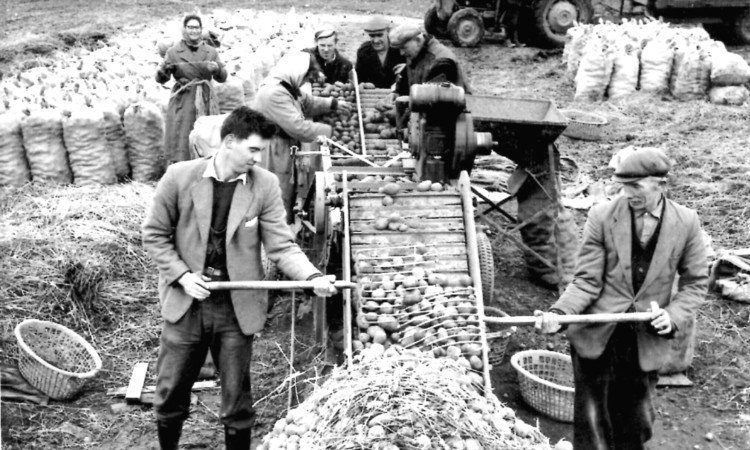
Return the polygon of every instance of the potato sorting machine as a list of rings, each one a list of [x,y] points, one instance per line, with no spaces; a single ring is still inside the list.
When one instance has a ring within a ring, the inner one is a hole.
[[[546,151],[568,124],[551,101],[465,95],[463,89],[450,84],[413,85],[408,97],[399,97],[394,104],[399,130],[403,125],[401,118],[409,116],[407,143],[402,141],[401,134],[387,131],[372,118],[381,118],[389,89],[365,89],[353,78],[352,86],[357,107],[356,117],[359,133],[350,130],[338,134],[348,142],[329,140],[318,148],[303,148],[295,157],[299,180],[297,211],[302,223],[300,240],[315,264],[343,281],[356,283],[356,288],[342,291],[344,303],[344,351],[350,363],[355,352],[368,346],[382,351],[395,344],[432,352],[435,356],[453,358],[472,370],[474,382],[491,393],[483,300],[492,295],[493,263],[489,239],[475,226],[474,199],[469,175],[476,155],[495,152],[520,160],[525,152]],[[326,340],[325,301],[314,303],[317,340]],[[339,123],[353,123],[342,117]]]

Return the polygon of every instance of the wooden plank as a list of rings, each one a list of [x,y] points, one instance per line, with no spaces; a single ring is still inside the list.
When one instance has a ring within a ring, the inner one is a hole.
[[[401,191],[394,196],[397,198],[403,198],[416,197],[420,200],[427,198],[441,198],[448,201],[452,200],[460,203],[460,197],[455,192],[435,191],[409,191],[405,192]],[[357,207],[364,199],[371,198],[382,199],[383,195],[382,193],[376,193],[353,195],[350,199],[351,205]],[[417,183],[411,183],[406,186],[415,186]],[[385,184],[381,182],[378,186]]]
[[[194,383],[192,387],[192,391],[201,391],[220,387],[216,380],[209,380],[207,381],[199,381]],[[128,387],[121,387],[119,388],[112,388],[107,391],[107,395],[117,397],[125,397]],[[144,386],[141,393],[142,395],[147,394],[151,394],[155,393],[156,387],[152,385],[150,386]]]
[[[389,232],[391,233],[367,234],[363,233],[359,234],[355,234],[351,236],[351,241],[353,245],[377,245],[388,246],[411,245],[428,245],[458,244],[465,245],[465,238],[462,233],[431,233],[429,236],[424,233],[413,233]]]
[[[361,118],[363,109],[361,99],[362,101],[362,96],[358,87],[359,84],[357,76],[356,71],[352,71],[353,82],[355,94],[357,109],[357,117]],[[367,155],[367,151],[365,142],[364,137],[364,128],[362,120],[357,120],[359,127],[360,139],[360,143],[362,150],[362,155]]]
[[[468,272],[468,263],[465,258],[461,260],[444,260],[438,261],[432,264],[423,264],[419,266],[426,269],[428,268],[437,273],[445,273]],[[387,274],[406,273],[411,272],[412,267],[397,269],[387,266],[374,267],[370,267],[366,270],[362,270],[358,275],[366,276]]]
[[[372,208],[358,208],[351,211],[352,219],[374,221],[379,218],[384,217],[400,218],[405,220],[410,219],[417,219],[427,221],[431,221],[448,220],[461,217],[460,211],[453,208],[440,208],[436,206],[434,209],[429,207],[423,208],[396,207],[388,208],[378,207],[374,205]]]
[[[460,211],[460,202],[452,197],[441,197],[437,198],[423,197],[410,197],[398,196],[394,198],[394,204],[389,208],[424,210],[428,210],[432,208],[442,208]],[[385,209],[390,207],[385,207],[382,203],[383,195],[379,194],[376,198],[364,200],[360,199],[355,203],[351,204],[352,211],[356,211],[364,209],[378,208]]]
[[[345,167],[341,166],[339,167],[330,167],[329,172],[333,174],[340,174],[345,171],[346,171],[348,175],[379,175],[383,176],[387,175],[398,176],[404,176],[406,175],[402,168],[388,167],[355,166],[349,166]]]
[[[139,362],[134,366],[130,380],[125,395],[126,403],[138,403],[140,399],[145,382],[148,366],[148,362]]]
[[[474,221],[474,214],[470,181],[467,171],[461,171],[458,183],[460,189],[463,206],[467,248],[468,250],[469,274],[472,278],[478,318],[482,321],[485,317],[481,275],[476,230],[476,225]],[[483,345],[482,355],[483,369],[483,375],[485,387],[485,395],[489,397],[492,393],[491,380],[489,372],[488,345]],[[483,343],[487,342],[486,332],[487,334],[486,326],[482,323],[480,326],[480,336]]]
[[[416,233],[420,234],[447,233],[454,233],[463,231],[463,221],[459,219],[433,219],[429,220],[425,217],[411,217],[400,221],[407,226],[407,231],[379,230],[375,228],[376,220],[352,220],[351,229],[353,234],[364,233],[374,233],[381,234],[398,233],[403,234]]]
[[[345,281],[351,281],[351,240],[349,228],[349,194],[347,186],[347,172],[343,172],[343,207],[342,207],[344,231],[343,235],[342,268],[342,276]],[[344,306],[344,349],[347,361],[347,366],[350,370],[353,362],[353,342],[352,329],[351,325],[345,325],[354,323],[352,315],[352,294],[350,289],[343,292]]]
[[[398,246],[390,247],[384,246],[356,245],[352,246],[352,253],[356,258],[358,255],[365,258],[374,258],[391,259],[396,256],[402,257],[405,262],[420,261],[429,261],[436,257],[441,258],[445,257],[450,258],[466,258],[466,252],[465,243],[451,243],[442,245],[439,248],[435,247],[426,247],[423,249],[424,253],[418,252],[415,247],[407,246]]]
[[[658,378],[657,387],[663,387],[667,386],[672,387],[688,387],[693,386],[693,382],[687,378],[684,373],[677,373],[673,374],[659,374]]]

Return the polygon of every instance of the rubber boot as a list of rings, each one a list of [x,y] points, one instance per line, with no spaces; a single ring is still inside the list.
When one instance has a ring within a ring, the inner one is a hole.
[[[177,423],[157,422],[158,439],[161,450],[177,450],[182,428],[182,423]]]
[[[226,450],[250,450],[251,429],[236,429],[225,426],[225,442]]]

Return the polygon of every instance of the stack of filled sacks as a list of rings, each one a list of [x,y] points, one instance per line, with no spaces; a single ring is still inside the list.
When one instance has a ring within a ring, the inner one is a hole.
[[[703,28],[676,28],[659,21],[626,21],[621,24],[607,23],[580,25],[569,30],[563,57],[569,75],[574,78],[576,86],[575,101],[597,101],[624,97],[638,90],[659,95],[670,94],[678,100],[700,99],[709,96],[714,103],[741,104],[748,99],[748,91],[743,85],[750,81],[750,68],[741,56],[728,52],[722,43],[711,39]]]
[[[71,52],[52,54],[43,65],[19,71],[0,80],[0,186],[19,186],[30,181],[42,181],[63,184],[109,184],[128,177],[138,182],[159,179],[164,169],[162,151],[165,114],[173,81],[160,86],[154,79],[156,68],[162,60],[160,54],[179,39],[182,21],[175,19],[133,34],[118,34],[110,37],[105,45],[94,50],[78,48]],[[307,47],[312,44],[315,22],[291,11],[284,13],[242,10],[230,13],[219,11],[203,17],[204,29],[217,31],[221,42],[218,52],[230,75],[226,83],[214,83],[221,112],[227,112],[252,100],[259,83],[287,50]]]

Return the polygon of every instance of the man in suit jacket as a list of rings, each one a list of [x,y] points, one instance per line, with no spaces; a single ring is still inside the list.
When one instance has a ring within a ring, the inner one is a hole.
[[[666,177],[671,165],[668,157],[659,149],[645,148],[636,151],[624,159],[615,172],[614,181],[622,183],[623,194],[610,202],[592,207],[585,227],[574,280],[548,312],[536,311],[538,330],[546,334],[560,331],[559,314],[590,314],[652,311],[651,322],[639,323],[570,325],[566,332],[571,345],[575,383],[574,421],[574,447],[582,449],[642,449],[651,436],[655,415],[651,400],[657,380],[657,375],[676,330],[685,328],[704,298],[707,290],[708,268],[706,251],[697,212],[665,198]],[[679,273],[678,292],[672,297],[672,285]]]
[[[337,290],[310,262],[294,241],[294,237],[287,223],[278,180],[275,175],[256,166],[276,127],[265,116],[247,107],[238,107],[226,118],[221,129],[221,146],[212,157],[177,163],[170,166],[156,188],[153,204],[142,225],[143,243],[159,270],[159,295],[164,322],[160,339],[154,407],[157,419],[159,441],[162,449],[177,449],[183,423],[189,413],[191,389],[209,349],[219,370],[222,393],[222,399],[219,417],[225,427],[226,448],[248,450],[250,443],[250,429],[254,422],[249,373],[253,335],[264,327],[267,311],[267,292],[254,290],[208,291],[206,281],[239,281],[263,279],[261,244],[270,260],[291,279],[313,280],[315,295],[330,296]]]

